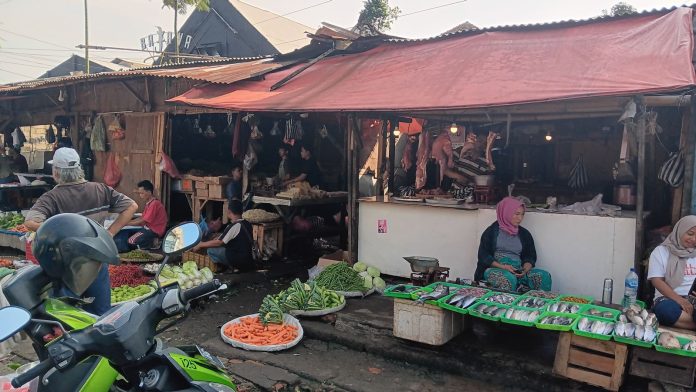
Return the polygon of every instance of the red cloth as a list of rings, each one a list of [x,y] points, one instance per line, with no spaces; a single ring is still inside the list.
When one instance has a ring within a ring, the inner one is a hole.
[[[271,86],[305,64],[266,74],[263,80],[249,80],[226,85],[212,84],[194,88],[166,102],[242,111],[287,111],[291,110],[324,111],[417,111],[474,108],[603,96],[626,96],[643,93],[678,91],[693,86],[696,82],[692,60],[693,43],[692,8],[680,7],[668,13],[643,15],[609,20],[471,33],[420,42],[386,43],[366,52],[326,58],[313,65],[278,89],[271,91]]]
[[[146,203],[142,216],[142,218],[145,222],[145,227],[149,229],[161,237],[165,234],[168,219],[166,211],[162,203],[157,199],[153,199]]]

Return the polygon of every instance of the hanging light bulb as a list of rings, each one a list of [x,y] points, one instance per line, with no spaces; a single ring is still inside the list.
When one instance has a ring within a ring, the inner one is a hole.
[[[393,131],[393,133],[395,137],[399,137],[401,133],[399,128],[400,127],[396,126]]]
[[[453,122],[450,127],[450,131],[453,135],[454,134],[458,133],[458,127],[456,123],[457,122]]]
[[[550,129],[545,136],[545,140],[550,142],[553,138],[550,132]]]

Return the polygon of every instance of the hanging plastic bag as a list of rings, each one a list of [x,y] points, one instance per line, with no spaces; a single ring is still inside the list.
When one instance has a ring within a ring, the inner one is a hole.
[[[90,146],[93,151],[106,151],[106,131],[103,120],[102,116],[97,116],[95,119],[95,123],[92,132],[90,140]]]
[[[108,128],[112,140],[121,140],[125,138],[125,128],[124,130],[117,115],[113,115],[112,119]]]
[[[122,177],[122,173],[118,166],[116,154],[112,152],[109,155],[107,159],[105,172],[104,177],[104,182],[108,185],[112,187],[116,187],[120,181]]]
[[[570,177],[569,179],[568,186],[574,189],[582,189],[587,185],[588,181],[588,176],[583,162],[583,158],[581,155],[576,162],[570,173]]]
[[[281,134],[281,132],[278,125],[278,121],[274,121],[274,122],[273,126],[269,133],[272,136],[277,136]]]
[[[164,172],[168,174],[172,178],[180,178],[181,176],[172,159],[168,155],[161,151],[161,159],[159,163],[159,170]]]
[[[49,128],[47,129],[45,134],[46,140],[48,144],[52,144],[56,142],[56,136],[55,131],[52,125],[49,125]]]
[[[659,170],[658,179],[673,187],[677,187],[681,185],[684,178],[685,167],[682,151],[672,152],[667,160],[663,164]]]

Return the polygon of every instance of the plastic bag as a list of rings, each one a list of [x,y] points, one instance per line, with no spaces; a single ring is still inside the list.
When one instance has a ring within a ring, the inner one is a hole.
[[[599,194],[592,199],[588,201],[582,202],[577,202],[571,205],[564,207],[561,211],[587,215],[595,215],[599,214],[602,210],[602,201],[603,195]]]
[[[95,123],[91,133],[90,144],[92,151],[106,151],[106,132],[103,120],[101,116],[97,116],[95,119]]]
[[[168,155],[161,151],[161,159],[159,163],[159,170],[164,172],[168,174],[173,178],[180,178],[181,176],[172,159]]]
[[[108,185],[112,187],[116,187],[122,178],[122,174],[120,168],[118,167],[116,154],[110,153],[107,159],[105,172],[104,177],[104,182]]]
[[[668,159],[664,162],[659,171],[658,175],[658,179],[666,183],[672,187],[678,187],[683,183],[685,168],[682,151],[671,153]]]
[[[122,126],[118,116],[114,115],[108,127],[108,130],[111,135],[111,140],[121,140],[125,138],[125,130]]]
[[[49,125],[49,128],[47,129],[45,134],[46,140],[48,144],[52,144],[56,142],[56,136],[55,131],[52,125]]]

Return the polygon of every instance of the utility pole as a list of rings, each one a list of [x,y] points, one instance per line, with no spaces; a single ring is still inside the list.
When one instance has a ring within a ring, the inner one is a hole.
[[[180,51],[179,47],[180,43],[179,41],[178,26],[177,21],[178,23],[178,12],[179,0],[175,0],[174,5],[174,25],[175,47],[175,51],[176,57],[174,62],[179,63],[179,57]]]
[[[89,50],[88,27],[88,0],[84,0],[85,24],[85,61],[86,63],[85,68],[85,72],[86,74],[90,74],[90,69]]]

